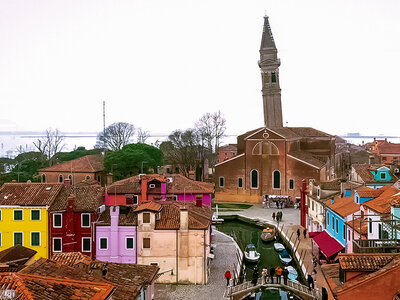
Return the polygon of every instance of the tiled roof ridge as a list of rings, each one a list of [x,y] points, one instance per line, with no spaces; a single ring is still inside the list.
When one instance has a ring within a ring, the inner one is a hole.
[[[55,165],[40,169],[39,171],[51,171],[57,169],[61,166],[65,166],[70,165],[70,167],[67,171],[71,170],[73,172],[81,172],[81,170],[77,170],[77,168],[72,166],[72,165],[77,163],[78,162],[85,161],[87,164],[88,168],[89,169],[84,171],[94,172],[99,171],[98,169],[94,167],[93,162],[91,159],[98,158],[103,158],[103,154],[90,154],[78,158],[67,161],[61,162]],[[68,168],[64,169],[67,170],[67,169]]]
[[[25,296],[27,300],[33,300],[35,299],[30,290],[26,288],[24,278],[21,277],[19,273],[5,272],[7,273],[0,273],[0,284],[3,280],[2,279],[3,276],[7,276],[6,281],[8,285],[14,283],[19,293],[21,293]]]
[[[347,290],[356,288],[358,285],[362,284],[367,281],[372,280],[377,277],[384,276],[386,271],[390,272],[394,267],[400,266],[400,255],[396,257],[395,257],[387,264],[385,266],[374,272],[361,276],[357,279],[350,281],[346,282],[340,286],[339,286],[335,288],[335,292],[338,294]]]

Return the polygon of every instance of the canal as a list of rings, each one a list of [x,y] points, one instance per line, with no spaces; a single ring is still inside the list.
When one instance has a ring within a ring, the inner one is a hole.
[[[278,253],[274,249],[274,242],[263,242],[260,237],[263,228],[254,224],[249,223],[235,218],[231,219],[226,218],[223,223],[216,226],[218,230],[233,237],[242,251],[242,253],[248,244],[254,244],[257,250],[261,255],[260,260],[256,263],[249,263],[244,260],[245,270],[245,278],[250,281],[252,278],[254,267],[257,265],[260,275],[263,268],[268,268],[268,270],[272,267],[276,268],[278,266],[284,267],[284,264],[280,261]],[[278,289],[273,290],[263,290],[258,299],[301,299],[294,296],[288,292]],[[296,269],[299,275],[298,280],[302,282],[301,275],[299,269],[294,260],[290,264]],[[283,243],[279,236],[277,236],[277,241]],[[287,251],[292,255],[289,250]]]

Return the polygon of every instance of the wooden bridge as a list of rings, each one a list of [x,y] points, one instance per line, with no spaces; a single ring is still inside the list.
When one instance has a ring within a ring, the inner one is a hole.
[[[281,283],[277,283],[277,277],[274,277],[274,283],[264,283],[260,277],[256,285],[255,285],[250,281],[245,281],[244,283],[234,286],[229,286],[226,290],[224,296],[225,298],[236,299],[241,299],[250,293],[258,289],[263,289],[278,288],[290,291],[304,299],[314,299],[318,300],[321,299],[321,294],[317,290],[313,289],[310,291],[307,286],[301,284],[297,281],[295,281],[288,279],[287,285],[284,284],[283,278],[281,278]]]

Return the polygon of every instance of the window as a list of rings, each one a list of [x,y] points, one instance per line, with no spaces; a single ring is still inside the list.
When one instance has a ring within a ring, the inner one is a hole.
[[[108,248],[108,238],[100,238],[99,241],[100,247],[98,247],[102,250],[107,250]]]
[[[132,237],[127,237],[126,240],[126,249],[133,249],[134,247],[134,238]]]
[[[346,229],[344,224],[343,227],[343,239],[346,240]]]
[[[40,246],[40,232],[31,232],[31,246]]]
[[[336,219],[336,233],[338,233],[338,219]]]
[[[71,173],[68,177],[69,181],[70,181],[70,185],[73,185],[73,177]]]
[[[62,252],[62,238],[53,238],[53,252]]]
[[[90,226],[90,214],[86,214],[82,213],[81,218],[81,223],[82,221],[81,226],[83,228],[89,228]]]
[[[173,198],[173,200],[177,201],[178,200],[178,196],[176,195],[174,195]]]
[[[82,238],[82,252],[90,252],[91,250],[91,239],[90,237],[88,238]]]
[[[372,218],[368,218],[369,222],[369,233],[372,233]]]
[[[311,202],[312,206],[312,210],[314,210],[314,201]]]
[[[289,189],[292,190],[294,189],[294,179],[289,179]]]
[[[149,188],[155,188],[155,184],[149,184]]]
[[[143,238],[143,248],[145,249],[149,249],[150,247],[150,238]]]
[[[42,183],[46,183],[46,175],[44,174],[43,173],[41,177]]]
[[[91,178],[91,176],[90,175],[86,175],[85,178],[86,180],[90,180]]]
[[[335,229],[334,226],[335,228],[334,223],[334,217],[332,215],[332,227],[333,231]]]
[[[357,194],[356,199],[356,203],[359,204],[359,196]]]
[[[99,174],[97,177],[97,181],[100,182],[101,182],[101,176]]]
[[[31,220],[40,220],[40,210],[31,210]]]
[[[386,157],[382,157],[382,161],[386,161]]]
[[[241,188],[243,187],[243,178],[238,178],[238,187]]]
[[[14,232],[14,240],[13,245],[15,246],[19,245],[23,246],[23,233],[21,232]]]
[[[280,172],[276,170],[276,171],[273,172],[273,188],[276,189],[280,189]]]
[[[256,170],[252,170],[251,173],[251,188],[256,189],[258,188],[258,171]]]
[[[126,203],[127,205],[132,204],[137,205],[138,203],[138,195],[130,194],[126,194]]]
[[[54,214],[53,217],[53,228],[62,228],[62,214]]]
[[[273,72],[271,74],[271,82],[274,83],[276,82],[276,74],[277,73]]]
[[[320,188],[318,186],[317,191],[317,197],[320,197]]]
[[[0,222],[2,219],[2,211],[0,209]]]
[[[350,230],[348,230],[348,239],[350,242],[351,235]]]
[[[224,187],[224,177],[219,177],[219,187]]]
[[[327,225],[329,225],[329,212],[327,212],[326,215],[327,221]]]
[[[23,220],[23,210],[15,210],[13,211],[14,215],[14,220]]]
[[[150,213],[143,213],[143,223],[150,223]]]
[[[385,180],[386,178],[386,173],[382,172],[380,174],[380,179]]]
[[[382,239],[382,224],[378,224],[378,227],[379,239]]]
[[[63,183],[63,176],[61,173],[59,176],[59,183]]]

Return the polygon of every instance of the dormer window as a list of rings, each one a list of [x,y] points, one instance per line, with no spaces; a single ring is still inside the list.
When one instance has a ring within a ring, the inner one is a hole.
[[[155,188],[155,184],[149,184],[149,188]]]
[[[386,173],[382,172],[380,174],[380,179],[385,180],[386,178]]]

